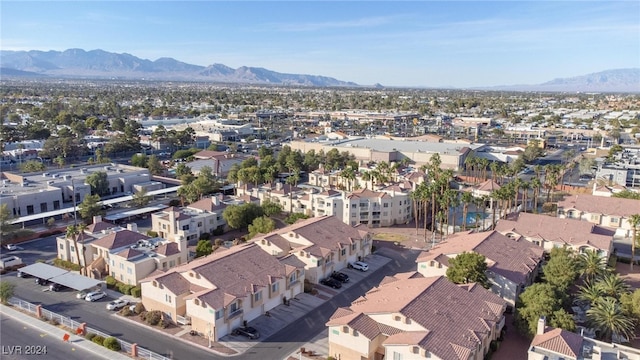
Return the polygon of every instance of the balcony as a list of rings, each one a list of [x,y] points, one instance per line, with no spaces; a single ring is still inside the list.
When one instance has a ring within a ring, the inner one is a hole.
[[[232,313],[229,314],[227,318],[227,320],[230,320],[238,316],[243,313],[243,311],[242,309],[238,309]]]

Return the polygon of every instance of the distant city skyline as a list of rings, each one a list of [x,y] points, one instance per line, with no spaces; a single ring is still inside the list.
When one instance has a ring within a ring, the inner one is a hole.
[[[321,75],[365,85],[380,83],[387,86],[428,87],[479,87],[524,84],[537,84],[561,77],[570,77],[612,69],[640,67],[640,1],[425,1],[403,2],[377,1],[288,1],[284,2],[172,1],[2,1],[0,50],[65,50],[70,48],[95,49],[128,54],[151,60],[167,56],[186,63],[205,66],[219,63],[235,68],[242,66],[262,67],[282,73]]]

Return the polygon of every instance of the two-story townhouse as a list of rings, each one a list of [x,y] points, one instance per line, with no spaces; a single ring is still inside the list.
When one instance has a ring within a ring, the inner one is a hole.
[[[400,188],[396,186],[391,186],[379,191],[374,191],[366,189],[357,190],[350,193],[343,192],[343,201],[344,205],[343,216],[343,222],[353,225],[362,224],[371,227],[389,226],[406,223],[410,221],[412,217],[412,202],[408,191],[404,191]]]
[[[583,253],[587,250],[595,251],[607,260],[613,250],[613,239],[614,231],[588,222],[567,218],[550,217],[545,215],[526,213],[519,213],[515,218],[499,220],[495,230],[507,236],[514,238],[520,237],[541,247],[548,252],[555,247],[569,247],[577,253]]]
[[[424,277],[417,272],[399,274],[383,279],[380,285],[354,301],[349,307],[338,308],[327,323],[330,355],[337,359],[422,359],[426,358],[448,360],[472,359],[477,360],[483,359],[490,347],[490,342],[500,337],[505,321],[504,312],[507,305],[504,300],[487,290],[476,284],[455,285],[442,276]]]
[[[193,330],[215,341],[231,332],[246,321],[250,321],[299,294],[303,291],[305,272],[303,267],[292,265],[292,259],[279,259],[270,255],[252,242],[218,252],[164,272],[159,272],[143,280],[141,284],[143,305],[149,310],[159,310],[174,321],[182,317],[189,318]]]
[[[294,256],[303,263],[306,273],[306,279],[313,283],[317,283],[322,279],[328,276],[334,271],[338,271],[345,268],[350,263],[363,259],[371,253],[372,242],[369,233],[359,226],[353,227],[344,223],[334,216],[322,216],[298,221],[294,224],[265,235],[258,236],[252,241],[262,248],[268,253],[278,257]]]
[[[540,265],[542,261],[544,250],[538,246],[525,240],[510,238],[496,231],[478,233],[464,232],[451,236],[445,241],[427,251],[422,253],[416,260],[418,272],[426,276],[434,276],[445,275],[449,265],[449,260],[464,252],[474,252],[485,256],[487,265],[487,277],[491,284],[492,291],[513,305],[524,288],[533,283],[540,270]]]
[[[605,197],[583,194],[566,197],[564,200],[558,202],[557,211],[558,218],[566,218],[577,219],[590,222],[599,225],[615,229],[616,235],[628,237],[631,233],[633,228],[629,222],[630,215],[640,214],[640,201],[632,199]]]

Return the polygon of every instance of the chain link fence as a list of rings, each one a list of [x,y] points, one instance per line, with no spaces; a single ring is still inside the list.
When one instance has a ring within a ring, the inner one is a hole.
[[[70,318],[50,311],[46,309],[42,308],[41,311],[43,318],[49,321],[53,321],[70,329],[76,330],[82,324]],[[28,302],[14,297],[9,299],[8,303],[29,313],[33,314],[37,314],[37,305]],[[137,349],[139,359],[162,360],[169,360],[169,358],[143,348],[138,346]],[[96,329],[87,326],[85,329],[87,333],[93,333],[106,339],[112,336]],[[122,351],[131,354],[132,344],[130,343],[116,338],[120,345]]]

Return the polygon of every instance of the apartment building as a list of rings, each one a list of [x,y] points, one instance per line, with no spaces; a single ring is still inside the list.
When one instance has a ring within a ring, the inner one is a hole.
[[[323,216],[298,221],[294,224],[267,234],[259,236],[252,240],[267,253],[279,258],[291,256],[295,257],[300,263],[304,264],[306,279],[313,283],[317,283],[322,279],[327,277],[334,271],[338,271],[346,268],[348,264],[363,259],[371,253],[372,242],[369,234],[364,227],[347,225],[335,216]]]
[[[447,360],[473,359],[482,360],[489,350],[491,342],[499,338],[505,323],[504,312],[508,303],[496,295],[476,284],[455,285],[442,276],[424,277],[417,272],[412,273],[399,273],[392,277],[385,277],[380,285],[354,301],[350,306],[338,308],[327,323],[330,355],[337,359],[422,359],[427,358]]]
[[[582,220],[598,225],[614,229],[617,235],[627,237],[631,235],[632,227],[628,220],[631,215],[640,214],[640,201],[632,199],[605,197],[584,194],[567,196],[564,200],[558,202],[557,211],[558,217]]]
[[[426,276],[436,276],[445,275],[449,265],[449,260],[464,252],[474,252],[485,256],[487,265],[487,277],[491,285],[491,290],[499,296],[513,305],[522,291],[534,281],[540,270],[541,262],[543,258],[543,249],[525,240],[510,238],[496,231],[475,233],[465,232],[451,236],[445,241],[440,243],[428,251],[422,253],[416,260],[418,272]]]
[[[160,238],[151,238],[137,232],[136,224],[129,224],[127,229],[114,226],[99,220],[88,227],[85,231],[78,235],[77,242],[81,262],[78,261],[74,239],[65,235],[57,238],[57,246],[58,258],[86,267],[88,276],[99,279],[109,275],[126,284],[137,285],[140,280],[157,270],[166,270],[187,262],[188,258],[188,249],[186,241],[170,241]]]
[[[495,230],[511,238],[521,238],[541,247],[548,252],[555,247],[569,247],[577,253],[583,253],[587,250],[595,251],[607,260],[613,250],[613,239],[614,231],[591,223],[575,219],[551,217],[546,215],[526,213],[518,213],[514,219],[506,220],[499,220]]]
[[[267,253],[254,243],[240,245],[203,257],[164,272],[159,271],[141,282],[142,294],[142,302],[147,310],[158,310],[163,312],[166,317],[174,321],[183,318],[189,318],[193,330],[215,341],[228,334],[244,323],[252,320],[302,292],[305,275],[304,267],[291,265],[292,261],[286,257],[279,259]]]
[[[173,241],[180,239],[186,239],[187,242],[197,241],[203,233],[207,233],[222,232],[226,230],[226,222],[222,216],[223,212],[227,205],[221,201],[220,197],[214,196],[209,198],[204,198],[183,208],[171,207],[155,213],[151,214],[152,226],[152,230],[156,232],[160,237]]]

